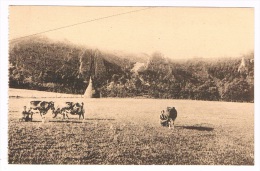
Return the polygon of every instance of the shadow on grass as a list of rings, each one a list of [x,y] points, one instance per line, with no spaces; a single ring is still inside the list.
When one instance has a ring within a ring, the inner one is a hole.
[[[94,120],[99,121],[112,121],[116,119],[107,118],[109,119],[105,118],[85,118],[84,120],[82,119],[79,120],[78,118],[70,118],[68,119],[61,119],[49,120],[48,122],[60,123],[64,122],[65,123],[84,123],[84,121],[89,121],[87,120],[92,121],[96,121]],[[31,122],[43,122],[40,120],[34,120],[30,121],[23,121],[21,122],[26,122],[30,123]]]
[[[50,121],[48,122],[61,123],[84,123],[84,121],[80,120],[77,121],[73,120],[53,120],[55,121]]]
[[[85,118],[84,120],[82,119],[74,118],[71,118],[67,119],[55,120],[51,120],[48,122],[55,122],[62,123],[60,122],[71,123],[84,123],[86,121],[96,121],[94,120],[99,121],[109,121],[114,120],[116,119],[111,119],[107,118],[109,119],[101,118]]]
[[[50,120],[52,121],[47,121],[50,122],[66,122],[79,123],[83,123],[81,121],[77,121],[65,120]],[[28,122],[24,121],[22,122],[28,123],[32,123],[30,122],[35,123],[39,123],[43,121],[38,120],[35,120],[31,121],[26,121]],[[47,123],[47,122],[46,122],[46,123]]]
[[[114,120],[116,119],[108,118],[88,118],[84,120],[108,120],[111,121],[109,120]]]
[[[185,129],[188,129],[202,131],[212,131],[215,129],[211,127],[199,126],[174,126],[177,127]]]

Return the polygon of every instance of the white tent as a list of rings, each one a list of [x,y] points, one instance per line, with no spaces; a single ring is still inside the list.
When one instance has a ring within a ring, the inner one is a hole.
[[[91,76],[89,82],[89,83],[87,88],[84,94],[84,98],[92,98],[92,81]]]

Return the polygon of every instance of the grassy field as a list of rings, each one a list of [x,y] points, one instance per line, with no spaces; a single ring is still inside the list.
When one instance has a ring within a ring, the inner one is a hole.
[[[254,165],[254,103],[246,103],[216,102],[184,100],[142,99],[92,99],[84,100],[86,113],[85,120],[78,120],[76,116],[63,120],[60,117],[53,119],[50,113],[47,114],[48,118],[48,122],[42,123],[39,115],[35,114],[32,122],[19,122],[22,108],[31,100],[36,100],[32,97],[22,98],[14,98],[16,93],[11,93],[9,101],[8,148],[8,160],[10,164],[118,164],[130,164],[140,165],[155,164],[160,165],[164,164],[185,165]],[[168,106],[175,106],[178,112],[178,116],[175,123],[175,130],[159,126],[159,119],[160,111]],[[60,98],[48,96],[49,97],[39,99],[57,101],[82,101],[82,98],[75,98],[71,96],[64,96]]]

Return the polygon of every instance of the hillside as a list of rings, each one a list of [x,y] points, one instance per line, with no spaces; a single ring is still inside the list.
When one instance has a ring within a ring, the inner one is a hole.
[[[216,60],[196,59],[192,59],[184,61],[171,60],[163,56],[163,54],[156,52],[150,56],[146,54],[125,54],[121,52],[103,52],[97,49],[91,49],[75,45],[65,42],[55,42],[45,38],[36,37],[10,44],[9,55],[9,88],[31,89],[54,92],[76,94],[83,94],[88,84],[89,77],[92,77],[94,89],[94,97],[126,97],[143,96],[153,98],[191,99],[204,100],[244,101],[249,102],[254,102],[254,54],[243,55],[244,61],[241,69],[241,57],[233,58],[223,58]]]

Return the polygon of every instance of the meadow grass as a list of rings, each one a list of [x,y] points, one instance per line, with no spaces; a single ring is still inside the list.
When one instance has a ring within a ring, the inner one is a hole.
[[[70,115],[70,119],[62,119],[61,116],[53,119],[48,112],[48,122],[42,123],[39,115],[35,114],[32,122],[19,122],[23,105],[34,99],[26,98],[9,98],[8,143],[8,160],[10,164],[94,164],[125,165],[148,165],[152,164],[163,165],[254,165],[254,103],[246,103],[216,102],[184,100],[142,99],[92,99],[84,100],[86,113],[85,120],[80,120],[76,117]],[[159,125],[159,119],[160,111],[168,106],[175,106],[178,112],[178,116],[175,123],[175,129],[168,129]],[[82,98],[58,98],[54,99],[48,98],[43,100],[68,101],[82,101]]]

